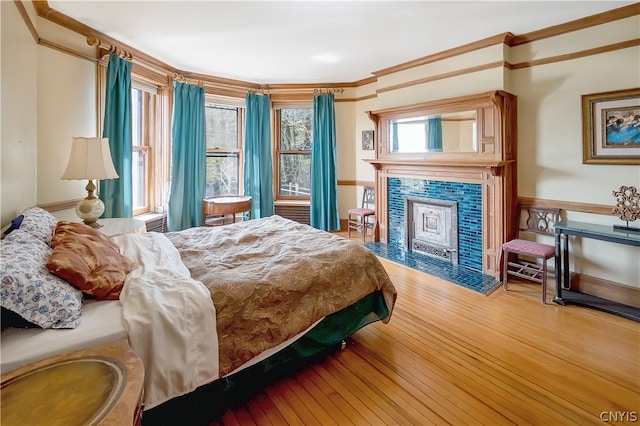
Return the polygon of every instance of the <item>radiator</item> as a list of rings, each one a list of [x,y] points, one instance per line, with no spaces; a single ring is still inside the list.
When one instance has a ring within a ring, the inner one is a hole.
[[[147,232],[167,232],[166,215],[161,216],[147,221],[145,221],[146,225]]]
[[[275,205],[275,214],[304,224],[310,225],[310,209],[308,205]]]

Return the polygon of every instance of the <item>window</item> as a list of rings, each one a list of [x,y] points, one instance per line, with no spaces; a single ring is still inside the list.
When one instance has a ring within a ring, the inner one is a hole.
[[[242,149],[243,108],[236,106],[232,106],[213,103],[206,103],[205,108],[206,130],[206,184],[205,197],[232,195],[239,195],[242,182],[241,175]]]
[[[156,94],[141,88],[133,86],[132,91],[132,182],[133,204],[133,214],[138,215],[152,210],[152,148],[156,139],[156,130],[154,124],[156,120]]]
[[[276,150],[277,188],[276,199],[309,199],[311,183],[310,179],[311,173],[311,151],[313,135],[313,109],[309,107],[297,107],[295,108],[282,108],[276,109],[275,119],[276,123]]]

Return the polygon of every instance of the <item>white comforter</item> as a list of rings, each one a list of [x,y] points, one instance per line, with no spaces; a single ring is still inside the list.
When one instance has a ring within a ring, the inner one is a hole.
[[[216,326],[216,313],[208,289],[200,282],[192,279],[176,248],[163,234],[157,233],[123,235],[113,238],[123,254],[137,266],[128,274],[120,299],[123,309],[123,322],[128,334],[131,347],[142,360],[145,368],[144,408],[150,409],[174,397],[193,391],[199,386],[217,379],[219,374],[218,340]]]

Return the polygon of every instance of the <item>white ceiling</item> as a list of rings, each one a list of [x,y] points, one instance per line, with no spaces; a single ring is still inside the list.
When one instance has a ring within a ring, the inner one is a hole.
[[[489,37],[508,32],[519,35],[635,3],[631,1],[239,1],[134,1],[48,0],[52,8],[172,66],[180,70],[260,84],[353,82],[370,77],[373,72]]]

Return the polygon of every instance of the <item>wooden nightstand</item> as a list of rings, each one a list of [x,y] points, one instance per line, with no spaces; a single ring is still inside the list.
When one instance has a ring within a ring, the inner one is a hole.
[[[2,375],[0,410],[2,424],[13,425],[23,424],[28,425],[42,424],[53,425],[87,424],[114,425],[140,425],[144,378],[144,368],[142,362],[129,346],[126,339],[118,342],[60,355],[27,365]]]
[[[146,232],[146,225],[144,221],[138,219],[128,218],[108,218],[104,219],[99,219],[98,223],[102,225],[99,229],[98,227],[97,230],[110,237],[112,237],[124,234],[142,233]]]

